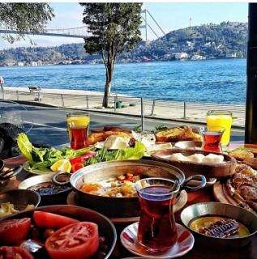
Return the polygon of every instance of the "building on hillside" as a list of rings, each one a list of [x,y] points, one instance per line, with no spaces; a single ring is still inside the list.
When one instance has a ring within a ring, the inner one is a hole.
[[[17,65],[18,67],[22,67],[26,65],[25,64],[24,62],[18,62]]]
[[[179,52],[181,53],[175,53],[175,59],[178,60],[184,60],[188,59],[188,54],[184,52]]]
[[[206,57],[196,54],[192,56],[191,59],[192,60],[206,60]]]

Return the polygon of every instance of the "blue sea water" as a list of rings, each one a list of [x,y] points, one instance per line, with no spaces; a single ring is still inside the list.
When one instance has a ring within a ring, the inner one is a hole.
[[[246,92],[246,59],[221,59],[219,60],[193,61],[148,62],[140,63],[116,64],[113,79],[111,92],[149,99],[156,99],[180,101],[204,103],[233,104],[245,104]],[[0,74],[4,77],[6,86],[14,87],[39,86],[43,88],[71,89],[86,90],[103,92],[105,83],[105,70],[102,64],[94,65],[60,65],[29,67],[0,67]]]

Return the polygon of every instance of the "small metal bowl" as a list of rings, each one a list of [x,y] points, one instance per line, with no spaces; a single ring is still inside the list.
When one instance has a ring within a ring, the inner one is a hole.
[[[181,220],[185,227],[192,231],[196,239],[196,244],[207,247],[211,249],[233,249],[247,245],[251,241],[251,237],[257,233],[257,216],[250,212],[240,207],[228,204],[217,202],[208,202],[204,203],[199,203],[191,205],[184,209],[181,214]],[[231,218],[236,220],[242,224],[247,227],[250,233],[248,236],[233,238],[220,238],[208,236],[199,233],[191,229],[190,226],[191,222],[195,219],[204,216],[219,216],[224,217]]]
[[[31,190],[22,190],[14,189],[16,190],[11,190],[4,192],[0,194],[0,204],[9,202],[14,205],[14,209],[19,210],[17,211],[22,211],[26,209],[28,205],[32,205],[35,207],[36,207],[40,204],[41,198],[39,194]]]
[[[66,202],[67,196],[68,194],[71,190],[72,189],[68,180],[66,178],[64,182],[60,180],[57,181],[58,177],[63,175],[63,173],[58,174],[56,173],[48,173],[50,174],[46,174],[30,177],[21,182],[18,187],[20,189],[31,189],[37,192],[36,189],[37,185],[51,183],[56,186],[60,188],[58,189],[61,189],[54,193],[48,192],[40,193],[41,198],[41,202],[40,205],[48,205],[57,204],[61,203]]]

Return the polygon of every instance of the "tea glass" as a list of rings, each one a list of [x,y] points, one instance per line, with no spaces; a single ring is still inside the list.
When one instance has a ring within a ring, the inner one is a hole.
[[[67,120],[66,118],[67,124],[67,128],[69,136],[70,141],[70,145],[72,149],[79,149],[83,148],[87,146],[87,140],[89,128],[90,119],[90,115],[88,113],[84,112],[73,112],[68,114],[67,115]]]
[[[223,127],[219,127],[213,126],[209,128],[208,126],[206,127],[202,127],[200,130],[202,134],[203,138],[203,141],[202,148],[204,151],[217,152],[219,153],[222,152],[221,141],[225,129]]]
[[[180,185],[175,183],[177,181],[161,178],[146,178],[136,182],[135,185],[139,199],[140,209],[141,209],[137,237],[138,244],[151,253],[162,253],[174,246],[177,240],[177,229],[174,217],[173,206],[176,202],[176,196],[179,191]]]
[[[221,140],[221,145],[224,147],[228,146],[230,141],[231,130],[232,122],[232,112],[228,111],[220,110],[211,110],[207,112],[206,120],[207,126],[207,127],[211,129],[214,127],[222,127],[224,128],[224,132],[222,137]]]

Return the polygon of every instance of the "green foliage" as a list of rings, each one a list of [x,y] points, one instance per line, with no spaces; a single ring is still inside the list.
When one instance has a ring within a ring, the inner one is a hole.
[[[83,22],[88,26],[88,30],[93,36],[85,39],[85,48],[87,52],[91,54],[98,53],[103,53],[107,57],[110,50],[114,56],[119,53],[132,49],[137,43],[141,41],[140,37],[141,33],[139,29],[141,22],[141,4],[137,3],[81,3],[81,5],[85,7],[83,14],[84,15]]]
[[[5,2],[7,3],[0,3],[0,26],[9,29],[17,30],[19,35],[15,37],[12,35],[7,35],[6,39],[11,43],[24,37],[24,32],[39,32],[43,31],[45,25],[49,21],[54,17],[53,9],[48,4],[44,3],[11,3]]]
[[[84,8],[83,16],[83,21],[88,27],[88,32],[93,35],[85,39],[85,49],[89,54],[93,54],[97,53],[101,54],[106,71],[106,78],[105,91],[103,101],[103,107],[108,107],[108,99],[110,92],[115,60],[118,54],[124,51],[128,51],[141,41],[140,37],[141,33],[139,29],[141,22],[141,3],[81,3]]]

